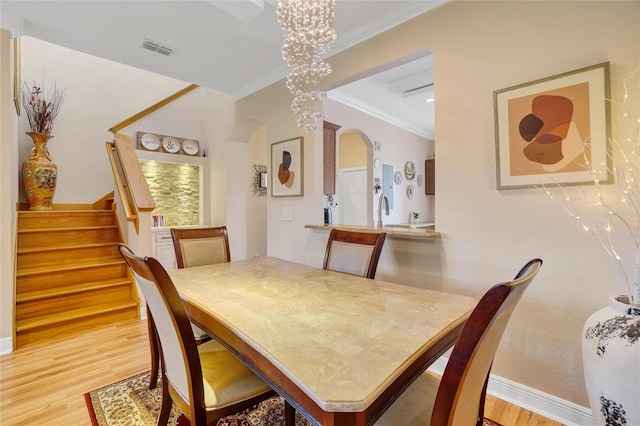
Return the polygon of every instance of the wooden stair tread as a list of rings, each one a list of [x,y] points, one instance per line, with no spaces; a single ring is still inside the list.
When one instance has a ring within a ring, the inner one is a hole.
[[[71,215],[91,215],[100,214],[104,215],[113,214],[113,210],[82,209],[72,209],[68,210],[58,210],[38,211],[20,210],[17,212],[19,216],[24,217],[31,217],[54,216],[60,216],[65,217]]]
[[[20,293],[16,294],[16,302],[19,303],[54,297],[70,295],[85,292],[113,287],[130,285],[132,283],[127,277],[106,280],[90,282],[35,291]]]
[[[102,266],[121,265],[125,263],[123,258],[109,258],[107,259],[93,259],[86,261],[49,265],[39,267],[27,268],[21,268],[16,271],[16,278],[39,274],[44,274],[53,272],[70,271]]]
[[[62,227],[42,228],[38,228],[20,229],[16,232],[19,234],[42,233],[50,232],[73,231],[101,230],[119,229],[117,225],[98,225],[94,226],[76,226]]]
[[[137,302],[131,298],[130,300],[116,303],[113,302],[101,305],[71,310],[64,312],[47,315],[16,321],[16,333],[24,332],[41,327],[46,327],[57,324],[61,324],[66,322],[75,320],[127,309],[137,308]]]
[[[58,251],[63,250],[73,250],[87,248],[101,247],[114,246],[119,244],[118,240],[112,242],[94,243],[78,244],[66,246],[56,246],[52,247],[44,246],[32,248],[21,248],[17,250],[18,255],[19,254],[33,253],[50,251],[54,250]]]

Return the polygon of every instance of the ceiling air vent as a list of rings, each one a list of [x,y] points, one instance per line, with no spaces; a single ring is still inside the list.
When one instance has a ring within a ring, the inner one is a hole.
[[[149,50],[156,52],[163,55],[168,56],[172,54],[174,50],[175,49],[165,46],[161,45],[161,44],[151,40],[145,39],[142,44],[142,47]]]

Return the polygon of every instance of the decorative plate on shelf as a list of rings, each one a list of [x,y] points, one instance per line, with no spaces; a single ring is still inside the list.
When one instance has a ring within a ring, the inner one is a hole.
[[[147,134],[142,135],[141,139],[141,143],[144,148],[148,150],[153,150],[151,151],[157,150],[160,146],[160,141],[158,137],[156,135],[147,133]]]
[[[163,147],[166,152],[171,153],[175,153],[179,151],[180,147],[180,142],[176,139],[172,137],[165,137],[163,140]]]
[[[402,183],[402,174],[400,171],[396,171],[394,175],[394,183],[398,185]]]
[[[199,149],[197,142],[188,139],[183,141],[182,148],[185,153],[189,155],[194,155],[198,153]]]
[[[422,186],[424,182],[424,178],[422,174],[418,175],[417,180],[417,184],[420,186]]]
[[[407,190],[407,195],[409,199],[413,198],[414,194],[414,190],[413,185],[408,185]]]
[[[374,165],[375,169],[380,169],[381,163],[380,159],[378,158],[377,157],[374,161]]]
[[[405,174],[408,180],[413,180],[415,176],[416,172],[415,163],[411,161],[407,161],[405,165]]]

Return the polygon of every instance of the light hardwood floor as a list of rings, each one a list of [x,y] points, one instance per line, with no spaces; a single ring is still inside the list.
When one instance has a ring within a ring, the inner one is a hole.
[[[9,354],[0,356],[0,426],[42,425],[91,425],[83,396],[87,392],[149,369],[149,352],[146,327],[146,322],[134,320],[113,325],[79,336],[65,338],[54,342],[28,345]],[[515,425],[560,425],[556,422],[488,396],[485,416],[506,426]]]

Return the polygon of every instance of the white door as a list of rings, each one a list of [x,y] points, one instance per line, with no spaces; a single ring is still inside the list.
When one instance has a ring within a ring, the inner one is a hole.
[[[339,208],[340,216],[340,224],[347,225],[367,225],[366,204],[367,190],[367,172],[366,168],[340,169],[340,204]]]

